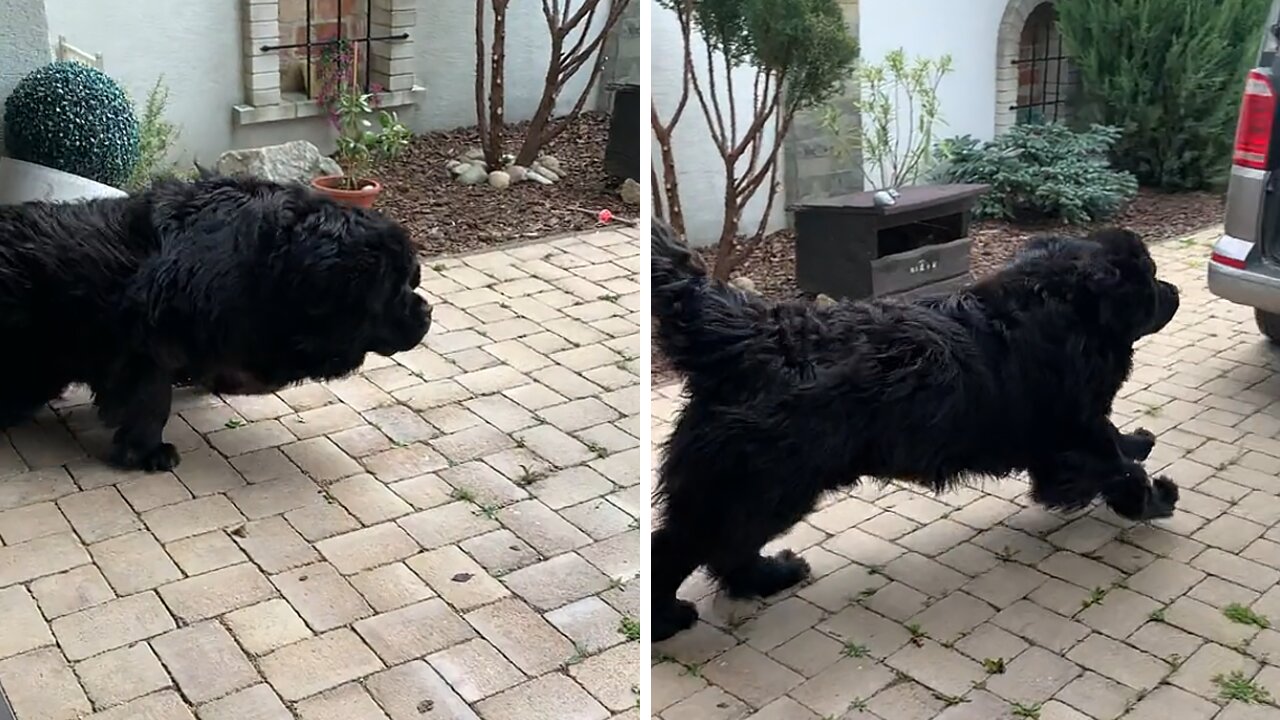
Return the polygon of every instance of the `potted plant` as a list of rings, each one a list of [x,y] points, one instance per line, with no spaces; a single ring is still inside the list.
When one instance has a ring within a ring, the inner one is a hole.
[[[34,70],[19,82],[4,103],[4,141],[7,157],[0,158],[0,203],[17,203],[36,200],[61,201],[123,196],[122,190],[140,159],[140,125],[126,93],[109,77],[95,68],[73,61],[58,61]]]
[[[393,112],[376,109],[376,92],[363,92],[359,87],[350,44],[344,41],[329,47],[321,59],[323,80],[319,100],[329,113],[330,120],[338,133],[334,159],[344,171],[342,175],[321,176],[312,180],[312,186],[320,192],[340,201],[362,207],[372,207],[383,186],[369,175],[376,164],[397,156],[409,143],[412,135]]]

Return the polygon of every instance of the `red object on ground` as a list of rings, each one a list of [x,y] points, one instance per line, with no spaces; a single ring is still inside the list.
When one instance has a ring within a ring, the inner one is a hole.
[[[610,210],[606,209],[602,209],[598,215],[598,219],[601,224],[609,224],[613,219],[613,215]]]

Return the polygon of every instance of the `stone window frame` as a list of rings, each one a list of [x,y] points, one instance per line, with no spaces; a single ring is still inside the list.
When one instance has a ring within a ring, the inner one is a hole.
[[[244,102],[233,106],[233,117],[238,126],[322,116],[323,111],[316,100],[283,92],[280,85],[281,68],[279,50],[262,51],[261,47],[280,45],[280,0],[240,0],[242,8],[241,39],[243,59],[243,82]],[[372,42],[370,50],[370,79],[384,90],[376,95],[379,107],[394,108],[417,104],[426,90],[417,84],[414,72],[414,33],[417,17],[416,0],[372,0],[370,32],[373,37],[408,33],[408,39]],[[363,3],[367,0],[350,0]]]
[[[1054,0],[1008,0],[997,35],[994,133],[999,136],[1017,124],[1017,112],[1009,109],[1018,104],[1019,88],[1019,67],[1015,62],[1020,56],[1023,30],[1035,9],[1044,4],[1054,5]],[[1067,70],[1068,80],[1067,88],[1077,82],[1076,69],[1068,60]]]

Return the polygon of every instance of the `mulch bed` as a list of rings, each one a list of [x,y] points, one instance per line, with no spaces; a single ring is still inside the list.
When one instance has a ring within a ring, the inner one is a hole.
[[[1144,189],[1123,211],[1106,222],[1087,226],[1065,225],[1055,222],[1016,224],[1004,221],[976,221],[971,228],[972,245],[970,262],[971,274],[976,278],[987,275],[1005,264],[1028,237],[1042,232],[1082,233],[1098,227],[1119,225],[1138,232],[1150,243],[1185,235],[1222,221],[1226,200],[1221,193],[1193,192],[1173,194]],[[751,278],[758,292],[773,299],[813,299],[810,295],[800,291],[795,282],[794,234],[788,229],[771,234],[734,274]],[[678,377],[655,346],[652,355],[652,374],[654,387],[674,380]],[[714,261],[714,249],[707,249],[702,255],[709,265]]]
[[[499,245],[599,227],[595,213],[606,208],[619,218],[637,218],[639,206],[624,204],[616,192],[622,179],[609,177],[603,168],[610,116],[604,113],[586,112],[543,151],[558,158],[565,172],[559,182],[549,187],[526,181],[500,191],[485,184],[467,187],[456,182],[444,163],[480,145],[476,127],[429,133],[416,137],[401,155],[377,170],[385,189],[377,206],[405,225],[426,256],[455,254],[491,248]],[[528,123],[505,127],[504,146],[509,153],[517,151]]]

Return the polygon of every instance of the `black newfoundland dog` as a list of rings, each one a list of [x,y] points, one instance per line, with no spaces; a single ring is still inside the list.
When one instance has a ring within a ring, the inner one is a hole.
[[[1029,471],[1033,499],[1050,508],[1081,509],[1100,496],[1118,514],[1137,521],[1170,516],[1178,498],[1177,486],[1163,476],[1150,480],[1142,465],[1155,443],[1149,432],[1121,433],[1109,419],[1113,399],[1131,370],[1134,341],[1165,327],[1179,307],[1177,288],[1156,278],[1156,267],[1139,236],[1124,230],[1105,230],[1086,238],[1044,237],[1032,240],[1008,268],[955,294],[908,301],[844,302],[824,309],[802,302],[773,303],[708,278],[698,261],[665,225],[655,222],[652,234],[652,307],[660,347],[685,377],[689,399],[666,446],[656,492],[663,505],[661,527],[653,534],[653,638],[659,641],[693,625],[697,615],[693,605],[675,597],[686,576],[703,564],[732,597],[769,596],[803,580],[808,564],[788,550],[767,558],[759,550],[812,510],[822,492],[854,484],[863,476],[911,481],[940,492],[969,478]]]
[[[120,466],[154,471],[172,469],[180,460],[174,447],[162,441],[175,382],[188,382],[220,394],[262,394],[308,378],[332,380],[360,367],[367,351],[387,355],[415,347],[430,326],[430,307],[415,291],[420,278],[416,254],[404,229],[379,213],[341,206],[300,186],[208,175],[194,182],[167,181],[131,197],[64,204],[31,203],[0,208],[0,427],[23,422],[72,383],[87,383],[104,422],[115,429],[111,460]]]

